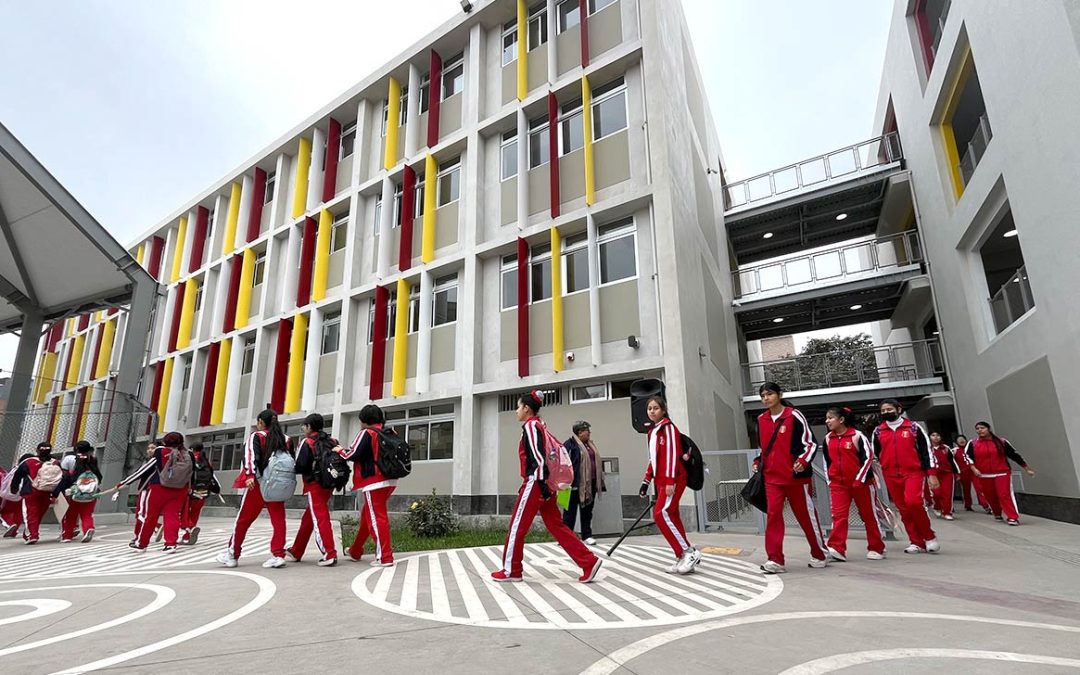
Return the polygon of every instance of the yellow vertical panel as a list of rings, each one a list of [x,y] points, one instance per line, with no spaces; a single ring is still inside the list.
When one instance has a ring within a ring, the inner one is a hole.
[[[46,352],[42,357],[37,382],[35,383],[34,396],[35,403],[40,404],[44,404],[48,393],[52,390],[53,381],[56,375],[58,357],[56,353]]]
[[[303,215],[306,211],[308,187],[308,180],[311,160],[312,144],[310,139],[301,137],[299,141],[297,156],[296,177],[293,196],[292,217],[297,218]]]
[[[75,321],[73,318],[65,319],[65,337],[71,337],[74,333]]]
[[[433,155],[428,154],[425,161],[424,205],[421,261],[425,263],[431,262],[434,258],[436,235],[436,205],[438,165]]]
[[[592,131],[591,89],[587,77],[583,75],[582,80],[583,124],[585,188],[586,205],[591,205],[595,203],[595,175]]]
[[[172,269],[171,274],[170,281],[175,282],[179,280],[181,274],[184,249],[186,244],[187,222],[187,218],[184,217],[180,219],[177,231]]]
[[[74,338],[70,360],[71,365],[65,385],[65,388],[71,388],[78,382],[83,354],[85,341],[85,334],[80,334]]]
[[[222,424],[225,398],[228,380],[228,376],[231,358],[231,339],[225,339],[220,343],[218,363],[215,379],[211,413],[211,425]]]
[[[145,249],[146,245],[145,242],[138,246],[136,254],[136,259],[137,263],[141,266],[143,262],[145,254]]]
[[[405,395],[405,384],[407,368],[407,358],[408,336],[410,283],[404,279],[399,279],[397,289],[394,347],[392,378],[392,395],[396,397]]]
[[[384,168],[388,170],[394,167],[397,162],[397,153],[401,94],[400,85],[395,78],[389,77],[387,109],[387,129],[385,138],[384,161]]]
[[[91,403],[92,391],[88,386],[86,392],[81,409],[78,413],[81,419],[78,423],[81,431],[80,436],[80,440],[86,436],[87,432],[89,408]]]
[[[113,319],[106,322],[103,326],[102,340],[97,362],[95,366],[94,379],[104,377],[108,372],[108,367],[111,361],[116,329],[117,320]]]
[[[222,245],[222,251],[223,255],[231,253],[235,248],[236,233],[238,224],[239,214],[241,203],[241,195],[242,191],[240,183],[233,182],[231,189],[225,228]]]
[[[193,326],[196,296],[198,291],[198,282],[193,278],[187,280],[185,289],[184,300],[181,311],[181,316],[177,339],[177,349],[186,349],[190,344]]]
[[[253,249],[249,248],[244,250],[241,271],[241,276],[234,324],[237,329],[246,327],[248,325],[253,286],[256,255]]]
[[[164,367],[158,404],[158,434],[163,433],[165,429],[165,417],[169,402],[169,391],[171,387],[171,380],[173,375],[174,359],[169,358],[164,361]]]
[[[320,213],[317,235],[313,276],[312,299],[317,302],[325,298],[327,289],[333,217],[328,210],[323,209]]]
[[[308,328],[308,319],[306,314],[298,313],[294,317],[292,334],[290,344],[290,355],[288,364],[286,394],[283,413],[292,413],[300,410],[305,361],[305,352]]]
[[[952,124],[952,120],[957,108],[962,91],[974,69],[969,46],[967,46],[961,58],[961,64],[949,88],[940,128],[942,140],[948,166],[948,172],[955,196],[958,200],[963,193],[965,185],[960,168],[960,150],[957,145]]]
[[[564,367],[563,355],[564,347],[564,318],[563,313],[562,280],[561,236],[557,227],[551,227],[550,232],[550,238],[552,261],[552,335],[553,368],[555,372],[561,372]]]
[[[527,39],[527,27],[528,11],[526,0],[517,0],[517,25],[516,29],[517,39],[516,49],[517,53],[517,97],[519,101],[526,99],[528,92]],[[551,44],[548,49],[553,48],[555,44]]]

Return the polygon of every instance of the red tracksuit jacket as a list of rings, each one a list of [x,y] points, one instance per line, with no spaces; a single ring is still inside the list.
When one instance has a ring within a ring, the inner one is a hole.
[[[233,488],[241,488],[246,486],[246,481],[250,478],[259,479],[269,462],[269,457],[266,452],[266,442],[268,431],[254,431],[249,437],[245,445],[245,453],[242,467],[233,484]],[[285,436],[285,450],[290,454],[295,456],[293,449],[292,438]]]
[[[988,477],[1012,473],[1008,461],[1011,460],[1026,469],[1027,463],[1006,438],[1000,438],[1000,447],[993,438],[986,439],[976,438],[969,442],[965,451],[967,461],[980,471],[984,476]]]
[[[686,482],[686,471],[681,459],[683,452],[681,434],[674,423],[669,418],[665,418],[648,430],[648,444],[650,459],[644,477],[645,482],[655,480],[656,487],[658,492],[667,486]]]
[[[929,476],[938,474],[937,458],[930,450],[929,438],[921,426],[904,417],[900,425],[894,430],[885,421],[873,431],[873,447],[885,474],[900,475],[909,475],[920,474]]]
[[[869,484],[873,482],[872,466],[875,456],[872,446],[863,434],[856,429],[848,428],[844,434],[838,436],[833,432],[828,432],[821,446],[827,468],[828,481],[850,486],[856,483]]]
[[[355,467],[352,476],[352,490],[369,491],[385,487],[392,487],[397,485],[397,480],[386,478],[381,472],[378,466],[379,438],[375,429],[383,429],[383,425],[377,424],[360,431],[350,447],[343,455],[346,459],[354,463]]]
[[[938,445],[931,449],[935,456],[936,461],[938,465],[938,474],[952,474],[959,475],[960,471],[960,467],[952,453],[952,449],[946,445]]]
[[[535,479],[541,486],[542,494],[546,487],[546,482],[548,471],[544,457],[544,424],[539,417],[533,416],[525,421],[522,427],[522,435],[518,448],[520,467],[520,473],[523,479]]]
[[[809,480],[812,476],[810,465],[816,452],[817,446],[810,426],[801,412],[791,407],[785,407],[777,419],[773,420],[771,413],[766,409],[758,418],[759,446],[762,453],[754,460],[754,464],[760,467],[762,457],[777,427],[776,438],[766,460],[765,475],[766,482],[776,484],[785,484],[803,480]],[[793,465],[799,459],[808,467],[802,472],[796,474],[793,470]]]
[[[958,468],[960,474],[967,474],[971,473],[971,464],[969,463],[965,454],[966,447],[956,446],[951,449],[953,460]]]

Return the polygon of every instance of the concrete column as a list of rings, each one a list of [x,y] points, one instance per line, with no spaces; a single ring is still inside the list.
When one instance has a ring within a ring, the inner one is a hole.
[[[427,393],[430,388],[432,316],[433,310],[433,279],[430,269],[426,268],[421,272],[419,300],[419,325],[417,349],[416,382],[416,393]]]
[[[169,351],[169,338],[172,324],[177,292],[175,286],[173,288],[165,291],[166,297],[162,319],[162,327],[159,344],[159,354],[167,354]]]
[[[44,322],[41,316],[25,312],[8,391],[7,408],[12,414],[0,415],[0,461],[7,467],[13,466],[22,432],[25,415],[17,414],[29,407],[32,379]]]
[[[557,4],[556,0],[547,0],[546,5],[546,13],[548,30],[547,55],[548,83],[552,84],[556,81],[558,76],[556,40],[557,36]]]
[[[247,227],[252,205],[251,203],[254,190],[254,185],[252,175],[246,174],[242,177],[240,203],[237,222],[234,235],[234,240],[233,244],[235,249],[243,249],[247,243]]]
[[[301,226],[294,225],[289,228],[287,248],[285,255],[285,265],[278,304],[279,312],[287,313],[296,307],[296,299],[302,238]]]
[[[228,303],[228,296],[230,280],[230,264],[229,259],[225,259],[218,265],[217,283],[212,314],[212,320],[210,328],[210,336],[217,336],[220,332],[224,322],[226,306]],[[203,299],[205,304],[206,298]]]
[[[321,352],[323,317],[323,311],[314,308],[310,313],[304,368],[303,384],[301,398],[301,407],[303,411],[311,412],[315,411],[318,386],[318,375]]]
[[[528,168],[529,164],[528,131],[528,122],[524,109],[519,108],[517,112],[517,161],[518,167],[516,183],[517,193],[517,225],[519,230],[526,228],[528,223],[529,207],[529,193]]]
[[[421,77],[419,69],[413,63],[409,65],[408,85],[407,112],[404,142],[405,150],[405,157],[407,162],[418,150],[419,126],[419,98]]]
[[[181,400],[183,389],[185,384],[184,375],[187,363],[190,359],[190,355],[182,355],[175,357],[168,395],[168,399],[166,408],[164,429],[166,433],[178,429],[182,412]]]
[[[321,201],[323,186],[323,178],[324,174],[323,167],[326,149],[326,132],[322,129],[317,127],[313,130],[312,143],[312,152],[309,170],[307,201],[307,211],[317,208]]]
[[[388,176],[383,178],[379,230],[377,277],[384,278],[388,275],[391,262],[392,234],[392,221],[394,214],[393,196],[395,191],[393,182]],[[425,189],[434,189],[434,185],[429,186],[425,182]]]
[[[600,281],[598,240],[598,229],[593,215],[590,211],[587,215],[587,246],[589,270],[589,308],[592,365],[599,366],[603,363],[602,354],[599,287]]]
[[[231,423],[236,421],[239,401],[239,390],[243,360],[244,338],[239,335],[232,339],[231,351],[224,403],[222,423]]]

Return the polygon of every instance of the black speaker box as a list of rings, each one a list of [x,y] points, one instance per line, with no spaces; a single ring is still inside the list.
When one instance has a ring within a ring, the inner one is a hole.
[[[632,383],[630,388],[632,425],[634,429],[640,433],[647,433],[653,424],[648,418],[646,411],[648,399],[653,396],[659,395],[666,400],[666,385],[658,379],[649,378],[638,380]]]

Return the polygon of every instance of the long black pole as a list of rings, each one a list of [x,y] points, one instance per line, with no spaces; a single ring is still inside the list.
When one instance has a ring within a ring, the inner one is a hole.
[[[607,553],[608,557],[612,556],[614,552],[627,536],[636,529],[638,529],[638,524],[653,507],[653,502],[650,502],[634,522],[610,548]],[[647,523],[642,527],[647,527],[653,523]]]

